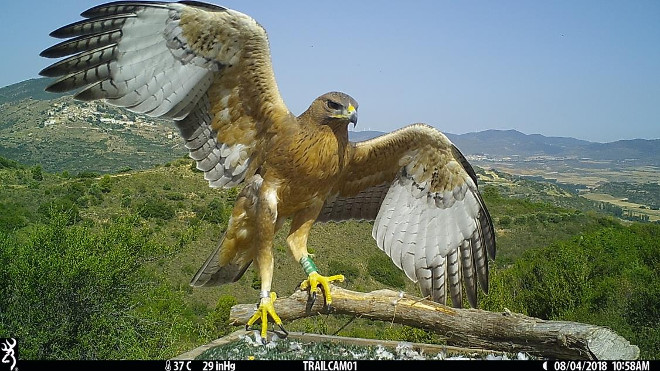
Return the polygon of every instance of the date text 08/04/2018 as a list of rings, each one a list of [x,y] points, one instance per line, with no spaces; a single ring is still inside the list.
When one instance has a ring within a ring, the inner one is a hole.
[[[551,368],[546,368],[544,364],[544,369],[551,371],[650,371],[650,361],[554,361]]]

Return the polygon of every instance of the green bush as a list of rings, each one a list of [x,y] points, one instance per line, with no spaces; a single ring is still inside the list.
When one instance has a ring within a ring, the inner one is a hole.
[[[41,181],[44,179],[43,174],[42,166],[38,165],[33,167],[30,170],[32,174],[32,178],[37,181]]]
[[[184,194],[176,192],[169,192],[171,193],[166,193],[165,196],[168,200],[176,201],[180,201],[185,200],[185,198]]]
[[[0,156],[0,169],[5,168],[9,169],[10,168],[17,169],[21,169],[25,167],[25,166],[13,160],[5,158]]]
[[[219,198],[216,197],[207,204],[198,205],[193,208],[193,211],[195,211],[199,218],[208,222],[222,225],[227,224],[230,217],[232,209],[232,205],[226,202]]]
[[[95,178],[99,177],[100,174],[96,172],[90,171],[82,171],[77,174],[77,177],[82,179],[89,178]]]
[[[507,228],[511,226],[512,222],[512,218],[510,216],[506,215],[499,218],[499,226],[503,228]]]
[[[29,212],[27,209],[20,205],[12,203],[0,203],[0,231],[8,233],[23,227],[27,225],[29,221]]]
[[[498,311],[508,308],[513,311],[544,319],[573,321],[606,326],[640,347],[641,359],[657,359],[660,355],[660,226],[649,224],[634,224],[629,227],[614,225],[539,249],[529,250],[509,268],[492,268],[490,279],[490,294],[481,301],[483,309]]]
[[[150,197],[143,201],[137,206],[138,214],[145,218],[151,218],[164,220],[168,220],[173,218],[175,214],[175,209],[165,201],[154,197]]]
[[[48,221],[54,218],[64,218],[67,225],[71,225],[81,220],[78,206],[69,198],[65,197],[63,198],[57,198],[52,200],[52,201],[41,204],[38,209],[39,213],[43,216],[46,221]]]
[[[405,288],[405,281],[406,279],[402,271],[398,269],[387,255],[381,253],[369,257],[367,264],[367,269],[370,275],[377,281],[388,286],[401,289]]]
[[[98,184],[100,189],[102,193],[110,193],[112,184],[112,179],[109,175],[105,174],[101,179]]]
[[[220,337],[229,333],[234,328],[229,323],[229,319],[231,307],[239,303],[233,295],[221,295],[214,309],[208,313],[205,319],[207,325],[215,337]]]
[[[161,359],[174,356],[200,342],[208,340],[207,332],[195,322],[192,313],[181,294],[164,284],[164,279],[141,269],[143,262],[164,253],[162,247],[151,244],[133,219],[121,219],[97,231],[77,226],[67,226],[67,216],[53,215],[49,224],[31,228],[27,236],[0,234],[0,281],[0,332],[21,339],[21,359]]]
[[[345,276],[346,280],[352,281],[356,279],[360,276],[360,272],[358,268],[351,264],[346,262],[335,260],[331,260],[328,265],[328,274],[334,275],[337,274],[341,274]]]

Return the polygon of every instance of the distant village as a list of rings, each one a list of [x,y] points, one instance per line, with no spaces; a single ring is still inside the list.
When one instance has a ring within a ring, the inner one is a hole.
[[[172,126],[158,120],[154,120],[142,115],[132,115],[125,110],[114,112],[114,108],[109,108],[105,104],[93,102],[77,102],[62,101],[58,102],[54,102],[47,113],[47,118],[43,123],[42,127],[47,127],[51,125],[63,125],[68,128],[82,128],[96,130],[117,130],[121,131],[126,130],[137,129],[161,132],[163,136],[170,140],[175,139],[177,134],[172,128]],[[89,126],[84,126],[84,123],[89,123]],[[98,123],[102,123],[107,125],[98,125]]]

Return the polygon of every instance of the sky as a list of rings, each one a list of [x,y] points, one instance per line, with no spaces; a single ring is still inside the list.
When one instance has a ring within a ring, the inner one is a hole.
[[[329,91],[344,91],[359,102],[359,122],[356,130],[391,131],[415,122],[427,123],[446,133],[460,134],[491,129],[514,129],[527,134],[568,137],[600,142],[639,138],[660,139],[660,0],[460,1],[456,0],[406,1],[288,1],[218,0],[217,4],[243,12],[255,18],[268,32],[274,71],[283,100],[294,114],[302,113],[315,97]],[[39,71],[54,61],[39,57],[39,52],[58,41],[48,36],[49,32],[63,25],[79,20],[81,12],[102,2],[86,0],[38,1],[6,1],[0,16],[0,43],[2,47],[0,87],[37,77]]]

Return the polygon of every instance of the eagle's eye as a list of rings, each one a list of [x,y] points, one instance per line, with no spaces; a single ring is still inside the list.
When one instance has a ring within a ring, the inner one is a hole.
[[[330,100],[328,100],[327,103],[327,107],[333,110],[339,110],[342,108],[341,104],[335,102]]]

